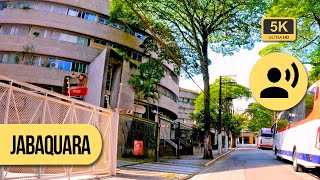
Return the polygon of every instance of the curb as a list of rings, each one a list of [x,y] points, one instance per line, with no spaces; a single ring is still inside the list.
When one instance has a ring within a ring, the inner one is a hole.
[[[117,168],[125,167],[137,165],[147,163],[145,162],[136,162],[138,163],[129,164],[127,165],[117,166]]]
[[[205,164],[205,167],[211,166],[212,165],[222,158],[235,150],[237,148],[234,148],[225,153],[221,155],[209,162]]]
[[[187,176],[180,179],[178,180],[187,180],[191,178],[197,174],[202,171],[206,168],[212,165],[217,162],[217,161],[221,159],[227,155],[235,150],[237,148],[234,148],[225,153],[221,155],[216,158],[205,164],[205,168],[203,168],[196,172],[192,174]]]

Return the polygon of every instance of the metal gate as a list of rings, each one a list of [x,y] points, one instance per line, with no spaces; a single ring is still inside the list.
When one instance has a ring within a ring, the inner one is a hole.
[[[44,179],[63,178],[75,176],[82,176],[82,178],[91,178],[97,175],[115,175],[116,173],[118,124],[119,113],[115,111],[102,108],[56,93],[25,83],[13,80],[13,79],[0,75],[0,124],[90,124],[95,126],[99,130],[103,140],[103,146],[100,156],[93,164],[85,166],[0,166],[0,179]]]

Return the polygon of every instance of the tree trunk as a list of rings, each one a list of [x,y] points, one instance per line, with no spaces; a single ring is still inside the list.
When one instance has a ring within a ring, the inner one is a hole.
[[[231,136],[231,142],[230,140],[231,144],[230,147],[233,148],[237,147],[235,145],[236,138],[234,133],[232,133]]]
[[[207,36],[204,36],[203,39],[202,49],[202,53],[204,58],[204,60],[200,62],[201,64],[201,69],[203,77],[204,87],[204,96],[205,94],[204,103],[205,108],[204,109],[204,127],[205,131],[204,140],[204,154],[203,159],[211,159],[213,158],[212,151],[211,139],[210,124],[210,97],[209,82],[208,63],[208,45]]]

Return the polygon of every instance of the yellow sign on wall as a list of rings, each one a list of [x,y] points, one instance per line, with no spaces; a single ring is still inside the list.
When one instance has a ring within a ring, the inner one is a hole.
[[[262,41],[295,41],[296,39],[296,20],[295,18],[285,17],[272,17],[268,18],[263,18],[261,27],[262,33]]]

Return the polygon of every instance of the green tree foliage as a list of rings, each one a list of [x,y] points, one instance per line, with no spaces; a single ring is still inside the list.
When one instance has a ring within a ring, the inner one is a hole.
[[[241,134],[241,130],[247,129],[249,120],[247,115],[241,114],[234,114],[230,122],[231,127],[232,131],[231,132],[236,136],[240,136]]]
[[[312,64],[313,66],[312,70],[309,73],[309,79],[311,84],[320,77],[320,45],[319,47],[320,39],[320,0],[307,0],[303,1],[289,0],[274,0],[269,6],[266,13],[266,16],[271,17],[293,17],[297,18],[297,40],[293,42],[283,42],[276,44],[272,44],[266,47],[259,52],[260,55],[263,56],[273,52],[286,52],[291,54],[298,58],[300,61]]]
[[[232,103],[226,99],[230,98],[234,99],[243,98],[248,98],[252,96],[248,88],[243,86],[239,84],[234,84],[234,80],[231,78],[222,78],[222,83],[221,92],[223,104],[222,109],[222,117],[223,129],[231,132],[235,131],[231,128],[236,126],[231,123],[230,125],[229,122],[232,118],[230,112]],[[211,96],[210,107],[211,118],[210,121],[210,127],[217,129],[219,128],[218,119],[219,96],[219,77],[214,83],[210,85],[210,98]],[[195,101],[195,106],[196,112],[193,118],[197,120],[198,123],[204,125],[204,99],[205,97],[202,91]]]
[[[161,64],[155,60],[150,60],[150,61],[140,64],[138,68],[139,73],[131,75],[129,82],[138,99],[141,100],[145,99],[148,97],[150,97],[154,99],[159,99],[159,94],[157,90],[157,85],[161,80],[164,76],[164,70],[162,64]]]
[[[228,97],[230,97],[234,99],[243,98],[247,98],[251,97],[251,95],[250,90],[246,87],[239,84],[235,83],[234,79],[226,77],[222,77],[222,81],[221,90],[222,100],[224,100]],[[219,78],[217,78],[210,86],[210,95],[211,99],[210,104],[213,108],[211,109],[217,109],[219,102]],[[202,91],[195,101],[195,106],[196,112],[199,112],[204,109],[204,102],[203,100],[205,97],[203,92]]]
[[[287,126],[288,126],[289,122],[288,124],[288,120],[279,119],[277,125],[277,130],[279,130]]]
[[[274,122],[273,115],[273,111],[270,110],[262,106],[261,104],[257,103],[254,102],[254,103],[249,104],[248,109],[247,111],[251,119],[249,120],[248,125],[248,129],[256,134],[258,134],[259,130],[262,128],[271,128]]]
[[[112,2],[112,10],[111,15],[126,22],[133,23],[140,22],[148,33],[149,32],[151,39],[149,42],[156,42],[161,45],[160,49],[165,50],[165,53],[157,53],[162,57],[172,59],[176,64],[181,65],[190,73],[202,73],[204,84],[204,93],[207,98],[203,98],[204,103],[205,135],[205,150],[204,158],[212,158],[210,127],[210,96],[208,67],[211,62],[208,57],[208,50],[209,45],[213,51],[224,55],[231,55],[241,48],[252,49],[255,41],[260,40],[260,20],[264,13],[265,6],[264,2],[253,0],[228,0],[222,1],[200,0],[181,0],[177,1],[173,0],[118,0]],[[157,46],[148,45],[147,47],[157,48]],[[156,48],[155,52],[159,52]]]

